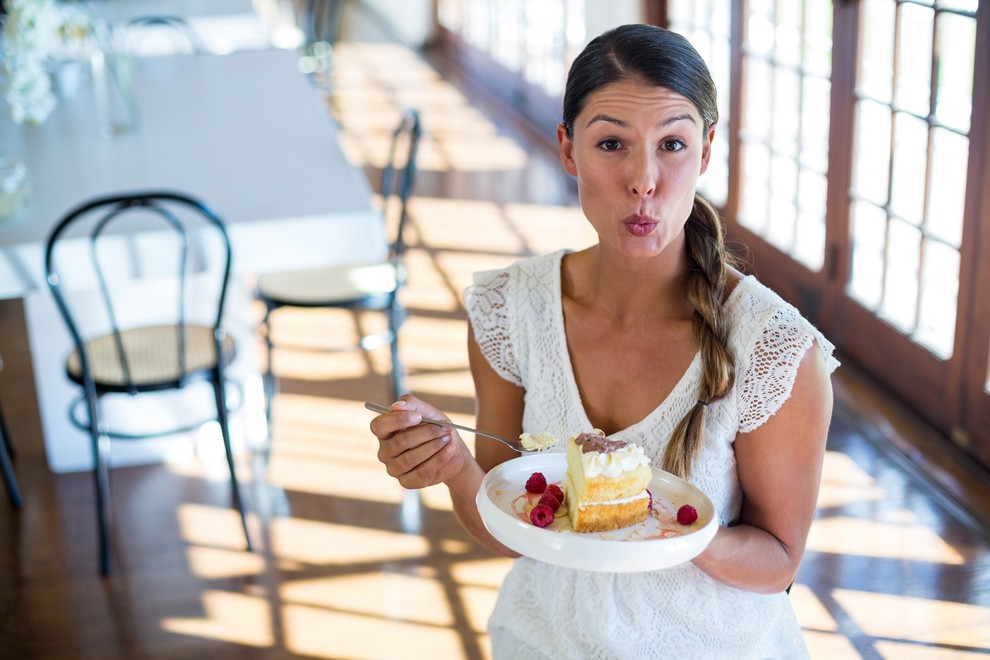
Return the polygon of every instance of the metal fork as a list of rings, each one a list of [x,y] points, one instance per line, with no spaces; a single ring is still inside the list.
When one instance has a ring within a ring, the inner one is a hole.
[[[496,440],[517,451],[522,452],[531,451],[524,448],[519,440],[510,440],[497,435],[466,426],[443,420],[425,418],[421,418],[422,422],[444,427],[448,427],[466,431],[482,436]],[[369,402],[365,402],[364,407],[369,410],[374,412],[383,413],[393,412],[390,408],[379,404]]]

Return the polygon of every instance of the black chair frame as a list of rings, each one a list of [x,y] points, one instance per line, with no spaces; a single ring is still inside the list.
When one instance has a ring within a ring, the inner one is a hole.
[[[193,382],[207,380],[212,384],[217,421],[220,427],[230,473],[233,505],[239,512],[248,550],[252,547],[235,466],[229,430],[225,370],[235,355],[234,344],[221,325],[231,270],[231,245],[224,221],[201,201],[182,193],[167,191],[143,191],[95,198],[73,209],[60,220],[48,238],[45,255],[45,271],[50,290],[71,337],[75,349],[66,366],[67,377],[82,388],[81,400],[85,402],[87,421],[81,421],[72,413],[80,401],[70,407],[70,421],[89,432],[94,463],[99,541],[99,562],[102,575],[110,574],[110,533],[112,524],[109,471],[110,440],[150,438],[179,432],[189,427],[161,430],[142,435],[112,432],[102,420],[99,401],[105,394],[136,394],[181,389]],[[97,243],[111,225],[125,224],[130,212],[139,210],[144,217],[157,217],[179,237],[177,313],[174,330],[178,363],[173,376],[151,381],[139,381],[133,377],[134,366],[132,357],[125,348],[125,336],[131,329],[120,328],[114,309],[114,299],[98,254]],[[105,337],[112,338],[113,354],[123,375],[122,381],[106,381],[95,377],[91,356],[78,321],[71,308],[55,258],[56,248],[70,227],[87,216],[93,224],[88,238],[90,258],[97,278],[99,294],[111,328]],[[221,240],[224,261],[216,306],[217,313],[211,325],[213,360],[208,366],[192,367],[186,363],[190,328],[197,327],[186,320],[187,274],[192,243],[188,229],[171,208],[180,209],[199,218],[206,227],[212,227]],[[73,368],[72,356],[78,358],[78,370]]]
[[[404,111],[401,120],[393,132],[387,160],[382,170],[380,194],[383,206],[380,221],[387,224],[390,200],[398,200],[398,214],[388,252],[388,259],[395,274],[395,286],[391,290],[371,292],[345,299],[306,301],[286,296],[271,295],[259,287],[258,298],[265,304],[265,313],[261,324],[265,339],[267,354],[267,364],[264,375],[264,388],[266,400],[266,412],[271,432],[272,400],[278,388],[272,366],[273,343],[271,328],[271,314],[281,307],[333,308],[350,310],[354,312],[372,311],[386,313],[388,328],[384,337],[368,336],[360,338],[359,346],[365,351],[387,342],[390,346],[391,368],[389,382],[389,395],[395,400],[405,392],[403,368],[399,353],[399,330],[406,315],[400,300],[400,292],[406,282],[404,259],[406,247],[404,234],[409,222],[408,205],[415,184],[417,151],[422,132],[419,112],[411,108]],[[405,145],[404,153],[400,153],[400,147]]]

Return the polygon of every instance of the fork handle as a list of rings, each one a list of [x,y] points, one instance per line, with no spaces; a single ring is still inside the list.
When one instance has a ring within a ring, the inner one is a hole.
[[[515,448],[514,444],[499,436],[495,435],[470,427],[458,424],[450,421],[427,418],[423,417],[420,421],[439,426],[450,427],[480,435],[494,439],[504,443]],[[377,404],[369,402],[364,403],[365,408],[371,411],[381,413],[387,413],[392,412],[390,408]]]

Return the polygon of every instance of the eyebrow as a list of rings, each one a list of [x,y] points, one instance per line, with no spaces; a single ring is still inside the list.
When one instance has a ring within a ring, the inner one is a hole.
[[[627,127],[628,123],[623,120],[604,113],[599,113],[591,118],[587,123],[586,127],[598,121],[604,121],[623,128]],[[659,123],[659,128],[665,128],[678,121],[687,120],[693,123],[696,123],[694,116],[689,113],[683,113],[665,119]]]

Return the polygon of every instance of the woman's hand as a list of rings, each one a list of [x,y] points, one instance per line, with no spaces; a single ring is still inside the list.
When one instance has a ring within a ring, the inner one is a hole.
[[[370,426],[372,432],[379,440],[378,458],[386,467],[388,474],[396,478],[404,488],[416,489],[440,484],[456,477],[472,459],[468,450],[455,430],[421,422],[422,418],[449,419],[444,413],[428,403],[410,395],[405,395],[390,406],[390,412],[381,414],[372,420]]]

